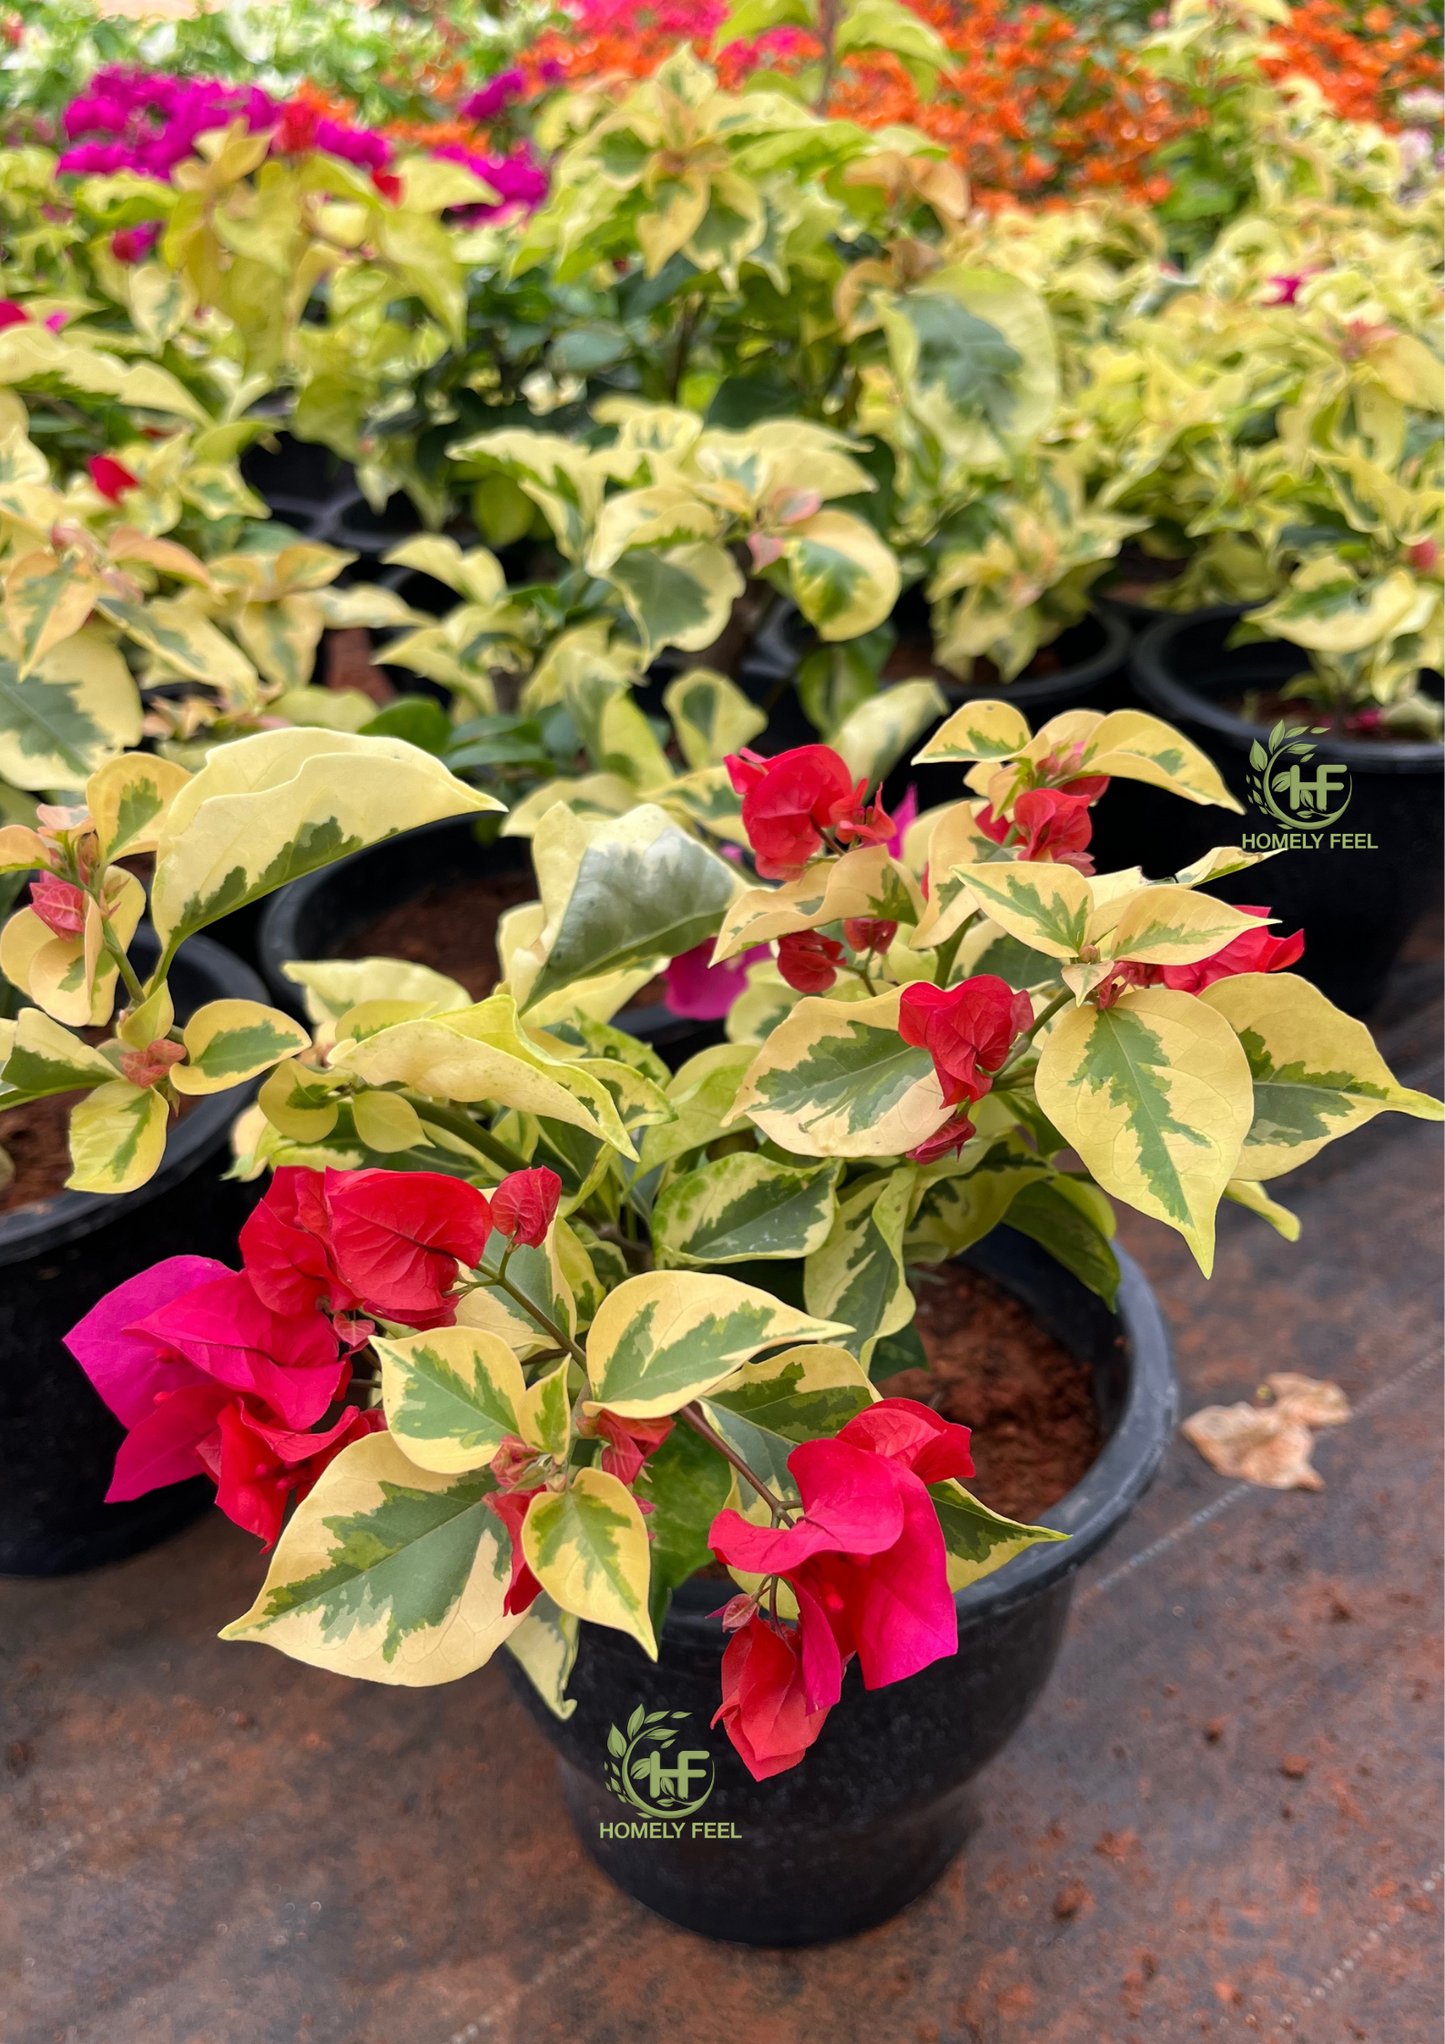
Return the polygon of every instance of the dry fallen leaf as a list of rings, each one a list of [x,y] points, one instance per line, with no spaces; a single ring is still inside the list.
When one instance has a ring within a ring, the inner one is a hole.
[[[1184,1422],[1181,1431],[1220,1475],[1243,1478],[1265,1487],[1322,1489],[1324,1483],[1309,1461],[1314,1438],[1307,1427],[1283,1419],[1277,1408],[1259,1408],[1242,1402],[1229,1407],[1206,1407]]]
[[[1265,1382],[1276,1398],[1274,1409],[1287,1419],[1312,1427],[1342,1424],[1352,1416],[1348,1399],[1340,1387],[1332,1381],[1312,1379],[1299,1373],[1279,1372],[1268,1375]]]

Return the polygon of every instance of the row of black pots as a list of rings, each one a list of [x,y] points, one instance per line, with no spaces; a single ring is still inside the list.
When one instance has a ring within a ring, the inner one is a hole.
[[[184,1253],[233,1261],[237,1235],[257,1190],[223,1179],[228,1132],[242,1099],[235,1091],[201,1098],[170,1134],[162,1167],[144,1187],[121,1196],[65,1191],[0,1217],[0,1574],[50,1577],[122,1559],[151,1545],[199,1515],[213,1491],[201,1477],[122,1504],[103,1503],[123,1431],[63,1344],[63,1335],[111,1289],[162,1258]],[[266,999],[257,975],[220,945],[200,937],[189,939],[176,958],[170,980],[180,1021],[206,1002],[224,998]],[[156,942],[147,925],[137,935],[131,954],[143,971],[155,962]]]

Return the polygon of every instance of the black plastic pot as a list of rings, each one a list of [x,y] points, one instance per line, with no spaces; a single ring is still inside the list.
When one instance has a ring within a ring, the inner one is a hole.
[[[258,945],[261,968],[274,999],[291,1013],[305,1017],[299,988],[283,974],[287,961],[337,957],[358,933],[380,917],[429,890],[456,881],[532,873],[528,841],[509,837],[481,843],[470,818],[433,823],[367,848],[289,884],[272,897],[262,921]],[[700,1023],[678,1017],[660,1003],[623,1010],[615,1019],[617,1026],[659,1048],[675,1067],[706,1046],[723,1040],[722,1024]]]
[[[1034,729],[1063,710],[1084,707],[1108,710],[1127,700],[1127,664],[1131,633],[1125,621],[1112,610],[1099,609],[1062,633],[1048,649],[1062,662],[1059,672],[1036,678],[974,686],[955,681],[940,681],[951,711],[979,698],[998,698],[1016,705]],[[819,740],[789,683],[802,658],[818,641],[794,606],[782,605],[763,625],[742,675],[743,685],[759,700],[778,694],[768,734],[756,744],[767,753]],[[916,788],[920,810],[961,799],[963,769],[956,767],[913,767],[905,757],[884,782],[883,800],[891,808],[902,800],[910,784]],[[917,589],[906,592],[894,613],[894,623],[914,637],[927,637],[927,607]],[[926,732],[909,749],[910,758],[927,740]]]
[[[727,1596],[723,1585],[694,1579],[674,1599],[655,1665],[623,1634],[586,1624],[568,1690],[576,1711],[559,1722],[507,1657],[515,1689],[557,1753],[564,1794],[581,1842],[618,1885],[666,1918],[710,1937],[773,1947],[823,1942],[857,1933],[894,1915],[933,1883],[964,1843],[966,1782],[1012,1737],[1044,1689],[1059,1648],[1079,1566],[1117,1532],[1154,1477],[1175,1422],[1176,1389],[1167,1336],[1143,1273],[1125,1256],[1117,1316],[1027,1238],[1002,1227],[963,1257],[1022,1299],[1040,1324],[1089,1365],[1107,1443],[1083,1481],[1042,1519],[1072,1538],[1032,1549],[957,1596],[959,1652],[903,1683],[868,1693],[853,1669],[818,1741],[797,1768],[756,1784],[711,1719],[718,1706],[724,1634],[712,1612]],[[609,1727],[623,1728],[636,1707],[689,1712],[684,1743],[710,1756],[716,1784],[704,1807],[672,1838],[602,1836],[601,1827],[643,1821],[605,1787]],[[693,1835],[692,1821],[733,1828],[734,1836]]]
[[[1264,865],[1235,875],[1211,888],[1227,900],[1269,903],[1283,934],[1304,927],[1307,947],[1298,970],[1346,1012],[1364,1016],[1380,1003],[1390,968],[1413,925],[1440,895],[1445,747],[1406,740],[1377,742],[1318,736],[1316,761],[1339,762],[1349,769],[1349,810],[1329,831],[1291,831],[1251,802],[1246,777],[1250,748],[1269,734],[1222,706],[1250,689],[1274,690],[1305,667],[1308,657],[1291,644],[1270,641],[1228,650],[1226,643],[1242,609],[1224,606],[1158,621],[1136,644],[1131,666],[1142,702],[1211,754],[1229,788],[1246,806],[1246,816],[1195,806],[1139,783],[1116,781],[1095,811],[1095,852],[1100,871],[1140,862],[1151,876],[1172,873],[1217,843],[1244,843],[1260,850],[1275,839],[1287,845]]]
[[[116,1561],[147,1548],[194,1519],[209,1504],[214,1489],[203,1477],[116,1505],[103,1503],[123,1430],[64,1346],[62,1336],[112,1288],[168,1255],[193,1254],[234,1260],[236,1237],[259,1189],[221,1180],[228,1129],[246,1096],[233,1091],[203,1098],[171,1132],[162,1168],[146,1186],[121,1197],[68,1192],[0,1216],[0,1570],[0,1575],[53,1576]],[[219,945],[199,937],[189,940],[176,959],[170,982],[181,1020],[202,1004],[220,998],[266,999],[258,977]],[[155,958],[155,941],[147,927],[139,933],[131,952],[143,970]]]

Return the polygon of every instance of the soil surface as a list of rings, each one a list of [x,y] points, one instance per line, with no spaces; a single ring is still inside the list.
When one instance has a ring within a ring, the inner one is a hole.
[[[535,883],[529,871],[514,874],[445,881],[404,903],[361,929],[340,952],[344,958],[389,957],[425,964],[459,982],[474,999],[483,999],[500,977],[495,943],[498,919],[509,908],[535,898]]]
[[[1061,1499],[1082,1477],[1101,1451],[1102,1436],[1092,1397],[1090,1372],[1032,1320],[1025,1308],[988,1278],[952,1263],[917,1285],[916,1325],[931,1367],[898,1372],[878,1384],[884,1395],[910,1397],[973,1429],[971,1449],[977,1473],[965,1486],[986,1505],[1008,1517],[1029,1521]]]
[[[1352,743],[1369,744],[1374,743],[1427,742],[1421,734],[1392,729],[1382,724],[1359,724],[1356,713],[1348,713],[1343,720],[1343,728],[1336,729],[1332,711],[1301,699],[1285,698],[1276,691],[1254,690],[1220,699],[1219,707],[1236,717],[1267,730],[1280,721],[1311,730],[1322,729]]]
[[[85,1091],[72,1091],[0,1112],[0,1146],[14,1166],[14,1177],[0,1188],[0,1215],[57,1197],[65,1190],[71,1167],[68,1144],[69,1119],[72,1108],[88,1096]],[[200,1102],[196,1096],[181,1100],[177,1118],[183,1118]],[[97,1030],[79,1032],[88,1039],[101,1040],[108,1032]]]
[[[87,1095],[77,1091],[49,1097],[0,1113],[0,1145],[14,1165],[14,1177],[0,1189],[0,1215],[53,1197],[63,1191],[71,1169],[67,1137],[70,1109]]]

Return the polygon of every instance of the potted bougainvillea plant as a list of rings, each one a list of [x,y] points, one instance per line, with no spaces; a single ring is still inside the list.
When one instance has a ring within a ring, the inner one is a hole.
[[[49,869],[5,934],[6,968],[33,1000],[12,1025],[4,1082],[15,1090],[90,1089],[72,1124],[77,1178],[121,1191],[157,1167],[176,1099],[267,1074],[236,1132],[240,1173],[274,1173],[240,1240],[242,1267],[171,1257],[123,1283],[72,1330],[72,1351],[129,1430],[115,1469],[116,1498],[208,1471],[222,1507],[270,1553],[265,1584],[223,1635],[369,1680],[423,1686],[469,1675],[506,1644],[562,1753],[568,1795],[591,1850],[658,1909],[713,1933],[787,1944],[860,1928],[920,1890],[961,1842],[958,1784],[1018,1723],[1048,1672],[1077,1558],[1107,1536],[1144,1485],[1168,1433],[1167,1359],[1155,1362],[1155,1413],[1106,1514],[1029,1527],[972,1498],[969,1429],[873,1386],[875,1351],[913,1318],[912,1272],[979,1243],[1017,1204],[1117,1359],[1112,1196],[1177,1228],[1208,1273],[1221,1196],[1294,1233],[1271,1181],[1385,1108],[1438,1119],[1440,1103],[1398,1087],[1363,1029],[1288,970],[1299,944],[1203,886],[1250,860],[1227,847],[1165,881],[1091,871],[1090,811],[1114,776],[1139,778],[1196,803],[1235,807],[1207,758],[1151,715],[1070,711],[1033,736],[1016,707],[986,700],[953,714],[920,756],[966,769],[960,799],[899,835],[868,786],[825,746],[727,761],[747,853],[726,858],[655,804],[592,822],[553,808],[533,840],[540,899],[503,919],[498,990],[478,1003],[428,969],[368,958],[297,967],[315,1001],[315,1033],[247,1003],[170,1027],[166,971],[181,937],[375,831],[360,821],[383,785],[393,828],[486,803],[399,740],[280,730],[222,747],[196,775],[129,755],[91,782],[88,810],[9,854]],[[712,940],[719,965],[753,953],[723,1043],[674,1072],[608,1020],[633,974]],[[152,904],[161,962],[143,985],[125,961],[131,896],[109,860],[143,811],[158,854]],[[119,973],[130,999],[106,1042],[82,1041],[79,991]],[[675,1747],[684,1700],[716,1716]],[[1132,1371],[1149,1341],[1136,1273]],[[709,1811],[695,1813],[700,1772],[717,1778]]]

